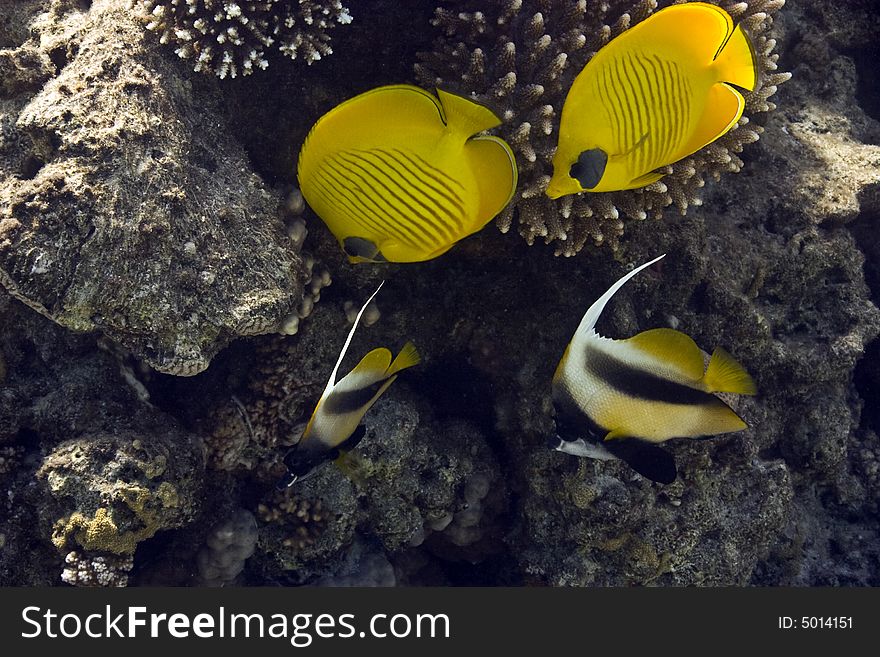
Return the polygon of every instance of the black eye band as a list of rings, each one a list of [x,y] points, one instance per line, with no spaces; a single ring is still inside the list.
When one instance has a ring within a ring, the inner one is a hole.
[[[572,178],[577,180],[583,189],[588,190],[596,187],[602,179],[608,160],[607,154],[602,150],[597,148],[582,152],[576,162],[571,166],[569,174]]]

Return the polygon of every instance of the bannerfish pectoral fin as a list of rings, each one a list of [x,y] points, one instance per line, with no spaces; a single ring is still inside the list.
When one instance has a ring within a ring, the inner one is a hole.
[[[602,444],[585,441],[584,439],[566,440],[557,435],[548,438],[548,446],[557,451],[582,458],[588,458],[605,461],[617,458],[607,449]]]
[[[582,188],[588,191],[596,187],[603,177],[608,160],[608,154],[603,150],[599,148],[594,148],[581,152],[577,160],[571,167],[569,173],[570,177],[578,181]]]
[[[621,430],[616,429],[608,432],[602,441],[607,442],[628,437],[629,434]]]
[[[624,461],[634,470],[651,481],[663,484],[671,484],[677,478],[677,470],[674,457],[661,447],[635,439],[613,441],[604,445],[608,451],[616,457]]]

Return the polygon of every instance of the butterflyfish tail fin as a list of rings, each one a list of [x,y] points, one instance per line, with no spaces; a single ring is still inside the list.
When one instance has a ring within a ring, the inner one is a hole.
[[[754,48],[742,25],[738,24],[727,41],[722,47],[715,59],[715,65],[718,72],[718,79],[750,91],[754,91],[758,83],[758,68]]]
[[[464,97],[437,89],[437,93],[443,108],[447,125],[453,125],[460,128],[466,135],[471,136],[488,129],[493,128],[501,124],[501,120],[488,108],[474,101]]]
[[[479,186],[480,207],[475,217],[475,223],[481,228],[504,209],[514,196],[518,178],[518,171],[514,154],[508,144],[500,138],[489,135],[480,135],[470,139],[465,146],[464,151]]]
[[[336,382],[336,378],[339,368],[350,345],[361,318],[367,307],[383,286],[385,281],[382,281],[376,289],[363,305],[357,315],[344,344],[337,361],[332,371],[327,384],[323,393],[321,399],[325,398],[332,390]]]
[[[386,376],[392,376],[405,369],[414,366],[421,362],[421,356],[413,343],[409,340],[403,347],[388,368],[386,372]]]
[[[583,317],[579,325],[575,335],[584,337],[590,333],[594,328],[604,308],[617,291],[627,282],[641,271],[665,257],[665,253],[656,258],[637,267],[622,277],[616,282],[598,299],[592,304]]]
[[[757,388],[752,378],[745,370],[727,351],[719,347],[713,352],[704,377],[704,383],[708,392],[722,392],[746,395],[757,395]]]
[[[677,160],[694,153],[725,134],[736,125],[742,115],[745,105],[745,99],[737,89],[723,82],[719,82],[710,88],[707,96],[706,109],[700,119],[690,139],[684,143],[672,157]]]

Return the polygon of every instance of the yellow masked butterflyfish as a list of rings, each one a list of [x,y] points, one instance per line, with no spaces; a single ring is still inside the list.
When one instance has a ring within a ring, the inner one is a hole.
[[[670,483],[677,477],[673,457],[657,445],[670,439],[716,435],[745,429],[747,425],[716,393],[755,395],[756,387],[748,373],[723,349],[717,347],[706,366],[703,353],[690,337],[676,330],[660,328],[645,331],[625,340],[608,339],[597,334],[595,326],[606,304],[629,279],[659,260],[661,256],[636,268],[621,278],[587,310],[556,369],[552,384],[552,395],[556,412],[557,434],[551,441],[551,446],[566,453],[602,459],[621,458],[642,475],[662,483]]]
[[[354,448],[364,435],[365,429],[361,422],[364,416],[402,371],[419,363],[421,357],[412,342],[407,342],[393,360],[391,352],[383,347],[372,350],[346,375],[336,382],[336,376],[362,316],[366,308],[382,287],[381,283],[378,289],[370,296],[360,310],[350,331],[326,386],[298,443],[283,458],[288,471],[277,485],[279,489],[287,488],[308,475],[324,462],[336,460],[341,454]]]
[[[735,26],[731,17],[720,7],[698,1],[666,7],[611,40],[587,64],[574,80],[562,109],[557,150],[553,158],[553,175],[545,192],[551,199],[584,191],[603,192],[639,188],[659,180],[664,174],[655,170],[680,160],[719,138],[738,123],[746,101],[738,88],[754,91],[759,74],[752,45],[741,24]]]
[[[413,85],[391,85],[377,88],[347,100],[320,118],[312,128],[299,154],[298,178],[304,198],[319,217],[326,223],[352,262],[415,262],[429,260],[444,253],[461,239],[478,231],[504,208],[512,197],[518,180],[514,154],[503,139],[481,133],[500,124],[498,117],[485,107],[463,97],[437,90],[438,97]]]

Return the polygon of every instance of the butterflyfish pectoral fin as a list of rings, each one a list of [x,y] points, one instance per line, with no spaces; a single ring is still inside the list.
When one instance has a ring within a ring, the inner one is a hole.
[[[757,395],[757,388],[753,379],[745,370],[727,351],[718,346],[712,355],[703,379],[705,387],[708,392],[720,392],[747,395]]]
[[[630,181],[627,187],[629,189],[637,189],[651,184],[663,178],[667,174],[654,172],[653,171],[642,175]]]
[[[645,331],[623,341],[621,341],[658,360],[668,364],[673,368],[681,373],[684,378],[694,382],[700,381],[704,374],[704,361],[701,351],[692,338],[679,331],[666,328],[659,328]]]
[[[501,120],[488,108],[474,101],[464,97],[437,89],[438,98],[444,113],[446,123],[449,127],[462,132],[467,138],[480,132],[496,127],[501,124]]]
[[[736,125],[742,115],[745,105],[745,100],[740,92],[724,82],[720,82],[712,86],[708,91],[705,109],[691,137],[676,153],[671,156],[672,161],[680,159],[704,147],[726,133]]]
[[[465,146],[464,151],[467,161],[473,172],[478,187],[479,209],[473,218],[472,228],[480,228],[501,212],[514,196],[518,178],[518,173],[515,157],[509,145],[502,139],[489,135],[480,135],[469,140]]]

